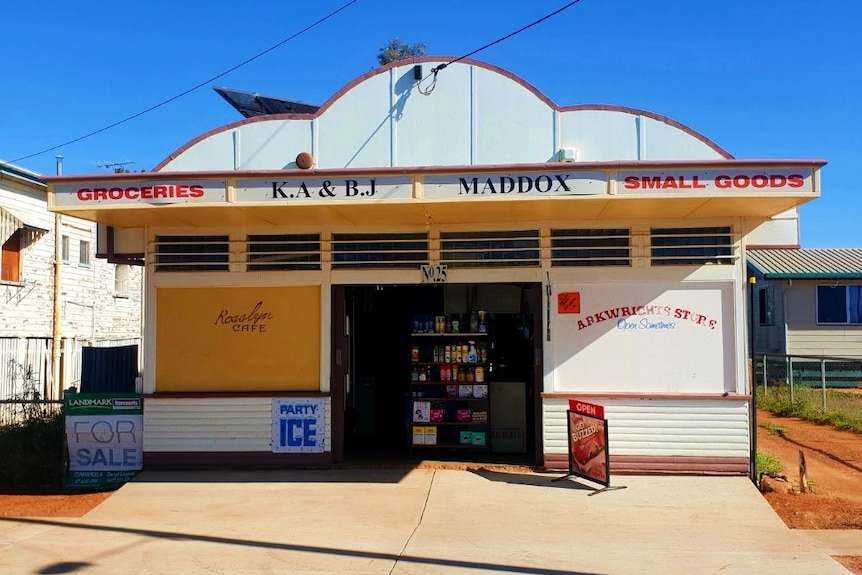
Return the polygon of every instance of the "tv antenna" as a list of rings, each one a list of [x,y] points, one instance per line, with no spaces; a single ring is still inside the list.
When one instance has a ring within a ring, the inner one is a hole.
[[[128,160],[124,160],[120,161],[114,162],[103,161],[95,162],[95,165],[101,168],[109,169],[115,172],[121,172],[126,171],[124,166],[135,163],[134,161]]]

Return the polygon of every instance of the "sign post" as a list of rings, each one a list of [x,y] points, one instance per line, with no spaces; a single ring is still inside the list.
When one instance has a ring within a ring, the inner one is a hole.
[[[574,476],[580,477],[601,484],[604,488],[593,493],[611,489],[610,484],[608,438],[607,421],[604,417],[604,406],[570,399],[567,414],[568,474],[553,481],[557,481]],[[621,489],[626,487],[622,486],[612,489]]]

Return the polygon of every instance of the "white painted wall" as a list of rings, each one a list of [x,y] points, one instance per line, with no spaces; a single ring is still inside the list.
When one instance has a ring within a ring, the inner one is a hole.
[[[667,283],[641,280],[637,282],[570,282],[554,284],[554,292],[558,294],[579,294],[581,313],[559,313],[553,300],[551,318],[554,391],[592,392],[687,393],[721,393],[737,390],[733,283],[687,282]]]
[[[272,452],[272,399],[267,397],[205,398],[189,398],[175,399],[155,397],[149,397],[145,400],[144,423],[144,449],[148,452],[208,452],[221,451],[244,452]],[[332,436],[331,427],[331,402],[327,399],[324,403],[324,429],[317,430],[325,439],[325,451],[331,451]]]
[[[615,456],[665,457],[670,456],[730,457],[749,457],[749,443],[748,401],[652,399],[648,400],[603,398],[592,398],[591,402],[603,405],[608,424],[610,453]],[[545,455],[562,455],[567,454],[566,399],[548,399],[543,402],[543,442]]]
[[[140,339],[141,331],[143,269],[136,266],[130,267],[128,294],[119,298],[115,288],[116,266],[95,257],[96,236],[94,223],[63,215],[61,233],[69,237],[69,260],[61,265],[60,334],[68,343],[76,340],[94,344],[106,341]],[[22,251],[21,282],[0,282],[0,336],[15,338],[51,338],[53,334],[54,258],[54,214],[48,212],[44,190],[37,185],[21,185],[3,178],[0,182],[0,205],[12,209],[28,223],[49,231],[34,235],[34,241]],[[79,264],[80,241],[89,242],[89,265]],[[71,381],[74,366],[66,366],[67,381],[59,382],[65,388]]]
[[[776,247],[797,247],[801,245],[799,215],[798,207],[773,216],[768,221],[758,224],[746,238],[747,246]]]
[[[691,133],[662,120],[633,111],[559,108],[549,103],[530,87],[489,67],[459,61],[440,71],[433,92],[424,96],[419,89],[428,90],[430,79],[418,84],[413,80],[413,64],[389,68],[363,79],[326,106],[312,119],[256,119],[209,135],[173,157],[160,171],[256,169],[282,169],[295,167],[295,156],[301,151],[313,152],[316,168],[324,168],[533,163],[554,161],[561,146],[578,148],[578,161],[722,159],[720,154]],[[422,63],[424,76],[443,61]]]

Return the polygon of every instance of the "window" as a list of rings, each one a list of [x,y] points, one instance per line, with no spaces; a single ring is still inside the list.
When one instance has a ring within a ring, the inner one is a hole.
[[[682,228],[651,228],[651,266],[680,265],[731,264],[733,259],[733,240],[730,226],[726,227]]]
[[[79,264],[82,266],[90,266],[90,242],[85,240],[80,240],[79,259]]]
[[[70,239],[68,235],[63,235],[61,238],[61,258],[63,262],[70,262]]]
[[[774,325],[774,286],[770,285],[760,289],[758,293],[759,305],[759,325],[768,326]]]
[[[332,267],[336,269],[381,268],[416,268],[428,262],[428,242],[426,233],[397,233],[363,234],[346,233],[348,234],[333,234],[332,242],[333,260]]]
[[[862,285],[818,285],[816,294],[817,324],[862,324]]]
[[[440,240],[441,248],[441,262],[451,267],[473,268],[482,267],[537,267],[541,265],[540,256],[540,243],[538,230],[513,230],[509,231],[461,232],[441,232]]]
[[[279,235],[248,235],[247,271],[317,270],[321,269],[321,243],[319,234],[283,234]]]
[[[229,237],[225,235],[215,235],[211,236],[156,236],[156,272],[199,271],[229,271]]]
[[[630,266],[630,229],[551,229],[552,253],[552,266]]]
[[[3,244],[0,256],[0,268],[3,268],[0,272],[0,280],[4,281],[13,282],[21,281],[21,254],[23,230],[18,228]]]
[[[128,298],[130,294],[130,264],[117,264],[115,268],[115,297],[122,298]]]

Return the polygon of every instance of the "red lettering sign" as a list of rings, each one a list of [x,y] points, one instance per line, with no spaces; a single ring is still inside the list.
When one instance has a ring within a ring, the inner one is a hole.
[[[603,406],[589,403],[573,399],[569,399],[569,410],[592,417],[600,419],[604,419],[604,410]]]

